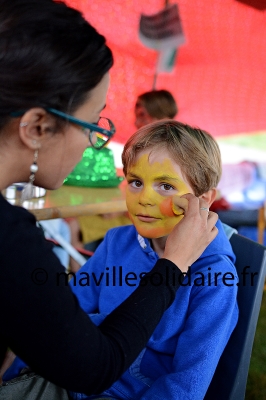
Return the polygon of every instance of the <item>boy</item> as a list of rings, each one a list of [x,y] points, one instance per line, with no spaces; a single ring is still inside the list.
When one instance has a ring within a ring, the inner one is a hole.
[[[85,312],[91,315],[92,319],[97,325],[134,290],[141,276],[150,271],[156,260],[162,256],[167,236],[173,228],[183,217],[183,211],[173,206],[173,197],[182,195],[189,192],[203,198],[210,206],[215,198],[217,185],[221,175],[221,160],[218,145],[210,135],[203,131],[172,120],[163,120],[146,126],[137,131],[126,143],[122,156],[124,171],[127,181],[126,201],[130,218],[134,225],[111,229],[93,256],[81,269],[71,281],[72,288]],[[187,399],[199,400],[203,399],[223,350],[237,322],[238,312],[236,299],[237,289],[237,275],[233,264],[235,259],[229,242],[219,221],[217,225],[219,232],[217,236],[191,268],[177,293],[175,301],[165,313],[146,346],[137,359],[118,381],[109,389],[102,393],[102,397],[120,399],[162,400]],[[72,398],[98,398],[93,396],[88,397],[73,393]],[[154,277],[154,284],[160,285],[160,276]],[[202,213],[209,211],[203,208]]]

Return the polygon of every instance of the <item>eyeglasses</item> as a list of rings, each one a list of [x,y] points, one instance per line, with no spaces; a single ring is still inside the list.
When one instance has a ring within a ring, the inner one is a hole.
[[[82,127],[85,134],[88,136],[90,144],[96,149],[100,149],[106,145],[113,136],[116,130],[114,125],[110,119],[104,117],[100,117],[97,125],[83,121],[65,113],[52,108],[45,109],[50,113],[59,117],[65,119],[70,122]]]
[[[83,131],[88,138],[90,143],[94,148],[99,150],[105,146],[108,143],[115,133],[116,130],[114,125],[110,119],[104,117],[100,117],[97,125],[83,121],[63,112],[60,111],[53,108],[46,108],[46,111],[50,113],[66,120],[83,128]],[[23,115],[26,111],[11,112],[11,116],[15,117]]]

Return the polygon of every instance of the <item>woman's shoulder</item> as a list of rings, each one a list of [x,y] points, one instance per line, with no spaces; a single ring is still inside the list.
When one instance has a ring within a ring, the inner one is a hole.
[[[28,211],[22,207],[11,205],[0,193],[0,218],[1,232],[6,231],[15,227],[17,231],[22,224],[22,227],[25,223],[36,227],[36,220],[33,214]]]
[[[7,255],[11,252],[15,258],[22,254],[31,254],[35,249],[37,254],[42,249],[46,254],[47,248],[51,249],[51,244],[45,240],[43,230],[36,225],[36,220],[33,214],[21,207],[10,205],[0,194],[0,219],[1,223],[0,236],[0,249],[1,257],[11,258]]]

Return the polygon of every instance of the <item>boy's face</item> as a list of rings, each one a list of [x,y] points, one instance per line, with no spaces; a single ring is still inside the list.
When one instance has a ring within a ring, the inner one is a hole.
[[[183,217],[183,215],[176,215],[172,210],[172,197],[175,195],[181,196],[187,193],[194,193],[183,174],[179,165],[173,161],[168,151],[164,147],[161,151],[157,146],[157,148],[144,150],[139,153],[136,159],[136,163],[129,168],[126,178],[128,183],[126,191],[126,199],[129,216],[141,236],[152,239],[162,237],[168,235],[174,227]]]

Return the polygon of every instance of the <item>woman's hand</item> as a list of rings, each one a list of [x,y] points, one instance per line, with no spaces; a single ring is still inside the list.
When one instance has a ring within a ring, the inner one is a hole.
[[[175,227],[167,239],[163,257],[175,263],[182,272],[187,272],[189,266],[197,260],[212,240],[216,237],[218,230],[215,225],[218,219],[218,215],[216,213],[208,211],[209,207],[206,201],[191,194],[187,194],[175,199],[175,205],[184,209],[184,217]]]

